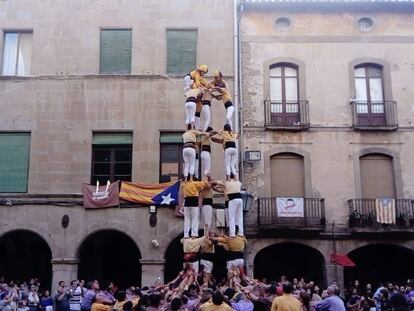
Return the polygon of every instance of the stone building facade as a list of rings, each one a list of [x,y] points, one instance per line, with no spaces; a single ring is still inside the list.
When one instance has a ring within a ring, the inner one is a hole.
[[[148,207],[134,207],[89,211],[78,205],[82,183],[90,183],[93,169],[92,154],[96,137],[129,136],[126,143],[132,145],[132,169],[128,172],[133,182],[158,183],[160,179],[160,146],[164,135],[171,140],[171,132],[179,133],[184,131],[184,115],[183,74],[168,68],[168,31],[194,31],[196,40],[180,37],[188,43],[178,47],[188,52],[196,65],[207,64],[211,72],[219,69],[233,88],[233,1],[149,1],[145,0],[99,1],[1,1],[0,6],[0,46],[3,62],[0,84],[0,134],[7,136],[22,133],[30,136],[30,147],[26,191],[2,191],[0,219],[1,252],[9,255],[2,263],[6,270],[21,254],[17,241],[22,231],[26,232],[22,239],[27,251],[40,240],[29,237],[27,232],[34,233],[46,242],[52,264],[53,278],[51,283],[54,287],[60,279],[69,280],[77,277],[81,244],[90,236],[102,231],[122,234],[139,252],[139,258],[124,258],[119,262],[134,261],[131,265],[142,268],[142,279],[134,279],[130,282],[151,284],[159,277],[164,278],[164,258],[169,244],[182,233],[182,219],[175,217],[172,209],[159,210],[157,228],[150,227]],[[129,30],[130,57],[125,57],[124,50],[119,51],[108,65],[102,62],[112,52],[103,45],[105,30]],[[213,145],[213,176],[224,179],[222,146]],[[223,103],[213,102],[212,127],[222,128],[225,120]],[[19,35],[19,59],[28,63],[10,60],[14,33]],[[69,224],[65,229],[60,221],[64,215],[69,216]],[[161,245],[155,249],[150,242],[156,237]],[[25,47],[25,34],[29,34],[30,48]],[[30,277],[42,271],[33,267]],[[118,65],[121,73],[110,74]],[[28,277],[28,273],[14,276],[18,278]],[[97,260],[104,264],[105,259],[97,255]],[[118,57],[128,64],[118,63]],[[57,201],[66,203],[55,206]],[[89,267],[100,264],[92,262]]]
[[[352,278],[362,271],[333,265],[329,259],[333,252],[351,257],[366,272],[362,277],[375,279],[375,272],[385,270],[376,278],[409,277],[413,256],[413,169],[409,162],[414,155],[411,97],[413,93],[413,2],[326,2],[239,1],[237,9],[240,47],[234,47],[234,4],[232,0],[209,1],[190,0],[46,1],[5,0],[0,2],[0,48],[2,63],[0,81],[0,140],[15,135],[29,136],[26,185],[15,182],[22,177],[10,175],[20,191],[1,191],[0,200],[0,252],[8,255],[0,258],[0,267],[19,267],[18,279],[38,273],[54,287],[60,279],[97,277],[147,285],[159,279],[169,280],[180,266],[179,254],[182,220],[175,217],[172,209],[158,209],[156,227],[149,226],[149,207],[131,206],[86,211],[81,205],[81,184],[93,180],[96,144],[130,145],[132,157],[130,171],[126,173],[133,182],[158,183],[163,167],[162,144],[171,142],[184,128],[184,105],[182,74],[176,74],[172,62],[186,62],[168,55],[168,35],[181,36],[183,51],[190,52],[196,64],[206,63],[211,70],[221,69],[232,91],[240,84],[240,125],[241,177],[245,186],[255,197],[253,208],[244,216],[249,241],[246,257],[249,272],[257,277],[305,276],[323,283]],[[283,218],[276,214],[276,197],[304,198],[305,218]],[[395,198],[396,225],[377,225],[374,213],[377,198]],[[121,37],[130,40],[129,50],[120,48],[119,57],[114,59],[111,48],[104,52],[106,36],[118,43]],[[223,178],[222,149],[217,144],[213,148],[213,177]],[[23,59],[31,62],[5,61],[5,53],[14,39]],[[213,102],[213,128],[220,128],[224,122],[222,103]],[[383,261],[389,260],[395,268],[398,264],[387,256],[394,253],[405,270],[392,276]],[[368,254],[380,259],[371,267],[364,259]],[[240,71],[234,68],[237,51],[240,58]],[[192,33],[193,39],[180,35],[180,31]],[[150,243],[154,238],[161,244],[156,248]],[[240,78],[235,80],[234,71],[240,72]],[[4,178],[0,177],[0,187],[4,187]]]
[[[323,263],[321,274],[329,281],[336,279],[342,283],[343,268],[332,264],[330,258],[331,254],[349,255],[357,264],[357,268],[345,268],[345,277],[347,281],[355,277],[374,280],[397,279],[403,275],[388,273],[381,254],[377,262],[365,259],[388,250],[397,254],[406,252],[413,256],[413,219],[413,204],[414,190],[412,181],[413,171],[411,160],[414,151],[413,112],[411,101],[414,90],[410,81],[414,78],[412,57],[414,26],[412,22],[414,6],[410,1],[397,4],[386,1],[333,1],[294,1],[242,1],[240,24],[242,88],[242,144],[244,152],[261,155],[261,161],[249,160],[249,154],[244,158],[244,183],[257,200],[254,208],[247,216],[252,228],[248,258],[249,267],[256,269],[259,262],[258,254],[272,257],[268,260],[285,267],[290,263],[277,261],[280,252],[290,258],[315,253],[315,260],[294,260],[289,264],[316,269]],[[304,198],[304,219],[286,219],[276,211],[276,197]],[[379,225],[376,218],[376,198],[395,198],[397,225]],[[275,276],[283,269],[275,268]],[[408,278],[414,271],[406,271]],[[268,251],[262,252],[269,245]]]

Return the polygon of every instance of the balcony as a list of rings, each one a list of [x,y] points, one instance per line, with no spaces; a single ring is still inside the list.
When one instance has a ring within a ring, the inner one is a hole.
[[[259,230],[268,229],[290,229],[299,230],[322,231],[326,228],[324,199],[318,198],[303,198],[303,217],[283,217],[282,215],[278,215],[278,209],[276,203],[276,197],[260,197],[258,200],[258,217],[257,222]]]
[[[382,131],[389,131],[398,129],[397,105],[397,101],[351,101],[353,128],[357,130],[365,130],[369,131],[373,130]]]
[[[308,129],[310,125],[309,118],[309,105],[307,100],[291,101],[278,101],[264,100],[265,122],[265,126],[267,129],[278,130],[286,130],[299,131]]]
[[[352,231],[366,232],[373,231],[377,232],[404,231],[412,231],[414,234],[414,200],[408,199],[395,199],[395,223],[385,224],[379,222],[380,218],[377,215],[377,199],[348,199],[349,215],[349,226]],[[393,209],[389,217],[393,218]]]

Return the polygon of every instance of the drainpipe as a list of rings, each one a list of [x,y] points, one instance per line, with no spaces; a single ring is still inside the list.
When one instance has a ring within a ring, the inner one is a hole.
[[[238,148],[239,156],[238,154],[239,164],[238,162],[239,170],[239,177],[242,182],[243,180],[243,134],[242,111],[241,90],[240,59],[240,49],[239,26],[239,0],[233,0],[233,18],[234,26],[233,24],[234,54],[234,92],[235,118],[235,131],[239,133],[239,144]]]

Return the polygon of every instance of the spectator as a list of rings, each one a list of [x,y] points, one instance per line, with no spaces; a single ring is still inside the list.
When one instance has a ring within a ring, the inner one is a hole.
[[[283,295],[275,298],[272,304],[271,311],[301,311],[302,309],[301,302],[300,304],[299,300],[292,296],[293,287],[291,283],[286,281],[283,285]]]
[[[239,311],[252,311],[254,310],[254,306],[252,302],[246,298],[245,294],[241,293],[243,292],[239,292],[235,294],[231,302],[231,305],[234,310]]]
[[[335,295],[335,291],[337,287],[333,285],[330,285],[326,291],[326,298],[320,302],[316,303],[315,308],[318,311],[346,311],[344,303],[339,296]]]
[[[78,281],[76,280],[72,280],[70,289],[71,297],[69,300],[70,310],[73,311],[80,311],[81,309],[81,302],[83,294],[82,288]]]
[[[315,311],[315,309],[310,303],[310,295],[309,297],[308,293],[302,291],[299,295],[300,301],[302,304],[302,311]]]
[[[211,300],[201,305],[199,310],[202,311],[233,311],[233,309],[228,305],[224,302],[224,297],[222,293],[218,290],[216,290],[213,294]]]
[[[57,292],[54,298],[55,304],[55,311],[68,311],[70,310],[69,301],[70,297],[71,297],[69,289],[65,286],[59,286],[57,290]],[[59,284],[64,284],[64,282],[62,283]]]
[[[45,290],[43,295],[41,299],[41,306],[42,310],[47,311],[53,311],[54,300],[53,299],[50,295],[50,292],[47,290]]]
[[[37,290],[37,286],[33,284],[30,287],[30,291],[28,295],[28,306],[30,311],[38,311],[38,306],[40,301]]]
[[[161,298],[159,294],[160,293],[152,293],[149,297],[149,306],[145,309],[148,311],[160,311]]]
[[[81,302],[81,311],[90,311],[92,306],[93,301],[96,295],[96,293],[99,289],[99,284],[97,280],[93,280],[95,281],[88,282],[87,287],[88,289],[83,297],[82,301]]]
[[[389,300],[390,304],[390,308],[391,307],[393,311],[409,311],[410,309],[407,301],[405,296],[401,293],[399,293],[397,292],[392,295]]]

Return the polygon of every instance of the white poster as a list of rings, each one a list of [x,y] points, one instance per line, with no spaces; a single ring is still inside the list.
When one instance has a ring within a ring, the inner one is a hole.
[[[276,198],[277,211],[278,217],[304,217],[304,202],[303,198]]]

